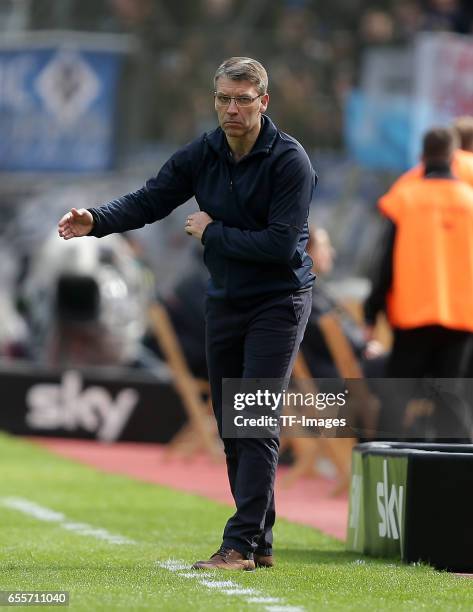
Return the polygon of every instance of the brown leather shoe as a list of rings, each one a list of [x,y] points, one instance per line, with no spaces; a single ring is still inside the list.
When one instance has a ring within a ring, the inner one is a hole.
[[[222,547],[208,559],[210,560],[204,561],[198,561],[192,565],[192,569],[212,570],[213,569],[238,570],[253,571],[255,568],[255,562],[251,559],[247,559],[239,552],[233,549]]]
[[[260,567],[269,568],[274,566],[273,556],[271,555],[260,555],[256,553],[254,555],[254,560],[256,568]]]

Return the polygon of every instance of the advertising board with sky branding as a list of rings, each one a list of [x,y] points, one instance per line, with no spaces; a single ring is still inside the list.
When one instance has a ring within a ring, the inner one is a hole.
[[[473,528],[471,522],[471,492],[473,485],[473,444],[445,442],[378,441],[359,444],[354,449],[346,546],[348,550],[377,557],[389,558],[407,563],[426,563],[443,570],[472,573],[473,569]]]
[[[58,370],[17,364],[14,366],[0,366],[0,387],[2,394],[0,405],[0,428],[13,434],[49,436],[95,439],[105,442],[125,441],[166,442],[174,436],[187,419],[181,402],[170,382],[162,380],[148,373],[126,368],[117,369],[97,368],[90,370]]]
[[[366,549],[368,553],[377,556],[390,556],[402,558],[403,554],[405,520],[405,506],[408,457],[387,457],[372,455],[368,455],[364,466],[365,480],[365,502],[368,516],[376,517],[375,521],[367,521],[365,526],[366,530]]]
[[[405,515],[407,488],[408,456],[393,457],[356,451],[353,456],[353,460],[347,542],[347,549],[377,556],[403,559],[405,539]]]
[[[347,540],[347,549],[362,553],[365,551],[365,526],[364,505],[363,482],[363,475],[362,452],[353,452],[352,461],[352,472],[350,488],[349,507],[349,514]]]

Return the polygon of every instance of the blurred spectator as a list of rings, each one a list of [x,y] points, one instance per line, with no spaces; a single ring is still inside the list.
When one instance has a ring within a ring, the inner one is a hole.
[[[374,9],[366,11],[362,16],[360,23],[360,35],[362,44],[366,45],[391,43],[394,38],[394,23],[392,18],[388,12]]]
[[[340,376],[319,325],[319,318],[328,313],[333,313],[337,315],[344,333],[355,355],[360,362],[366,376],[379,377],[383,375],[384,369],[384,361],[382,346],[376,341],[366,342],[363,329],[343,307],[332,297],[328,288],[324,282],[324,277],[328,276],[332,270],[334,261],[335,253],[328,234],[325,229],[312,227],[308,247],[308,251],[314,263],[313,270],[317,277],[313,290],[313,300],[312,311],[301,347],[302,351],[312,375],[316,378],[335,378]]]
[[[464,116],[458,119],[454,122],[452,127],[455,134],[455,141],[459,145],[453,154],[450,166],[451,171],[454,176],[466,182],[473,187],[473,150],[470,148],[473,144],[473,117]],[[425,174],[425,165],[421,162],[406,172],[397,179],[391,187],[391,192],[402,186],[407,182],[420,178]]]
[[[402,0],[399,2],[395,2],[393,8],[393,14],[396,26],[396,38],[401,41],[409,43],[414,35],[421,29],[422,19],[423,19],[421,7],[418,1],[414,0]]]
[[[423,147],[424,174],[390,190],[379,202],[380,211],[388,218],[383,252],[379,260],[378,274],[371,293],[365,305],[365,315],[368,326],[372,326],[379,311],[387,306],[387,313],[394,332],[394,345],[388,364],[388,375],[394,377],[461,377],[465,372],[473,323],[471,315],[473,308],[473,188],[461,181],[456,180],[451,171],[451,165],[457,141],[453,130],[438,128],[429,131],[424,138]]]
[[[205,311],[204,304],[209,275],[202,259],[201,249],[197,248],[193,251],[192,262],[186,274],[176,282],[175,286],[160,299],[169,316],[190,370],[195,376],[206,380],[208,376],[205,349]],[[155,336],[148,332],[144,344],[160,357],[163,358],[163,354]]]
[[[461,4],[460,0],[426,0],[423,18],[421,24],[421,29],[432,31],[449,31],[466,34],[471,32],[471,18],[464,9]]]
[[[464,116],[456,119],[453,126],[459,138],[460,142],[460,148],[464,151],[468,152],[473,153],[473,116]]]
[[[204,0],[203,3],[204,9],[209,19],[212,19],[215,23],[221,22],[225,22],[232,10],[234,4],[234,0]]]
[[[153,14],[153,4],[152,0],[109,0],[109,3],[113,11],[118,18],[120,18],[124,25],[130,28],[143,24],[151,18]]]

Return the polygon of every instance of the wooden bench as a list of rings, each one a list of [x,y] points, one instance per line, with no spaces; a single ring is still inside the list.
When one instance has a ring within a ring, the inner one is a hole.
[[[208,452],[213,458],[222,456],[222,447],[210,401],[210,392],[208,382],[197,378],[191,372],[170,318],[164,306],[159,303],[155,303],[150,307],[149,316],[151,329],[162,351],[173,378],[173,383],[187,413],[188,421],[170,442],[167,449],[168,454],[177,453],[184,456],[190,456],[198,451]]]

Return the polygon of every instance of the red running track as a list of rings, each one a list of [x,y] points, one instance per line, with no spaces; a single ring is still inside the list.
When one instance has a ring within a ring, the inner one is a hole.
[[[102,471],[125,475],[141,480],[196,494],[231,505],[233,501],[229,489],[224,461],[213,461],[205,455],[193,455],[190,460],[174,456],[170,458],[165,455],[165,446],[156,444],[134,443],[118,443],[106,444],[94,441],[75,440],[54,438],[30,438],[31,441],[37,443],[58,454],[94,467]],[[348,499],[346,494],[334,498],[331,494],[335,484],[332,480],[320,478],[302,478],[287,490],[276,485],[276,507],[279,516],[294,522],[311,526],[339,539],[345,540],[348,509]],[[278,473],[282,474],[286,468],[280,467]]]

